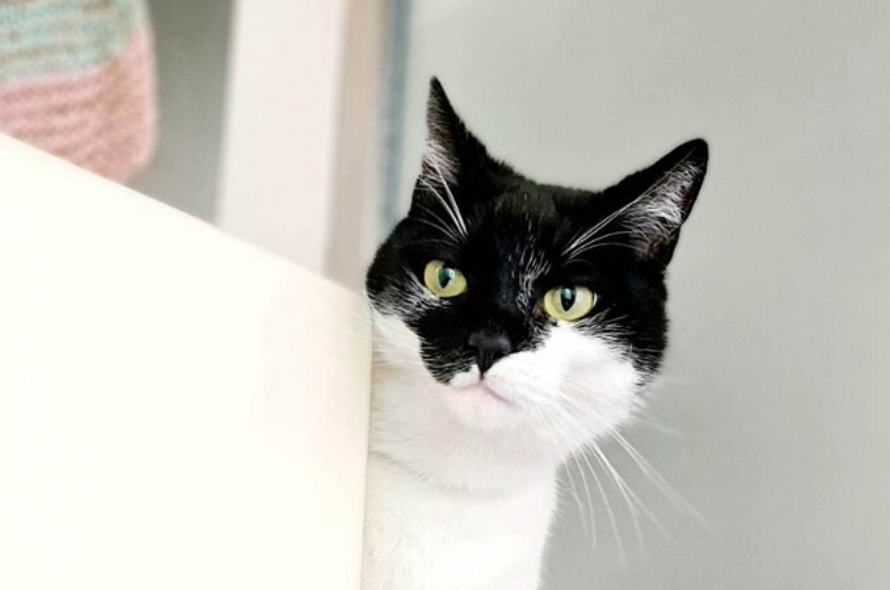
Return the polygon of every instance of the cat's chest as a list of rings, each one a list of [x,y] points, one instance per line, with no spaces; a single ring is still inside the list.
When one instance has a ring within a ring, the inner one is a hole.
[[[408,588],[419,590],[483,590],[508,587],[518,590],[533,590],[537,585],[541,557],[555,500],[555,481],[544,481],[510,496],[472,497],[448,493],[431,487],[377,456],[372,455],[369,461],[365,545],[365,590]]]

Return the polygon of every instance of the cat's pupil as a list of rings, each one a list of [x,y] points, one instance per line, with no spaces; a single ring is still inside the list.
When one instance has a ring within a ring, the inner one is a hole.
[[[576,294],[574,289],[567,288],[563,288],[560,292],[560,302],[564,311],[567,311],[571,309],[575,302]]]
[[[447,267],[442,267],[438,273],[438,279],[440,287],[444,288],[448,286],[455,277],[455,270],[451,268]]]

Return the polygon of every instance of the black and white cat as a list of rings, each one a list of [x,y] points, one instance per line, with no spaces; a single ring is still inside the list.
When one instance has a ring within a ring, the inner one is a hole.
[[[600,192],[537,184],[491,156],[453,110],[439,81],[432,80],[428,105],[428,143],[409,212],[380,248],[367,275],[366,289],[374,312],[375,366],[367,492],[363,590],[531,590],[538,587],[542,555],[557,496],[556,470],[565,459],[626,422],[641,405],[641,394],[660,366],[666,344],[665,271],[705,176],[709,148],[700,138],[681,145],[649,167]]]

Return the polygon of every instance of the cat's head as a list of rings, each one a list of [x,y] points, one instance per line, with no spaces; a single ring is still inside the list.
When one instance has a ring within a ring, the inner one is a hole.
[[[665,270],[673,255],[681,227],[691,211],[706,172],[709,148],[700,138],[681,145],[649,167],[602,191],[589,191],[535,183],[494,158],[458,117],[438,80],[432,80],[427,112],[428,142],[409,211],[380,248],[367,276],[366,288],[376,317],[379,361],[405,374],[405,380],[426,384],[405,394],[403,412],[415,412],[422,405],[475,432],[527,434],[526,440],[548,440],[564,452],[617,427],[634,412],[642,390],[658,370],[666,347]]]

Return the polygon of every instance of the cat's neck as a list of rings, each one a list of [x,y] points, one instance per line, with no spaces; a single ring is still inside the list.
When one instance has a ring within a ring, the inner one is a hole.
[[[406,375],[393,368],[375,369],[371,419],[370,450],[431,485],[459,493],[486,494],[509,494],[554,478],[560,460],[544,450],[517,439],[508,432],[484,432],[462,424],[436,399],[450,393],[430,377]]]

